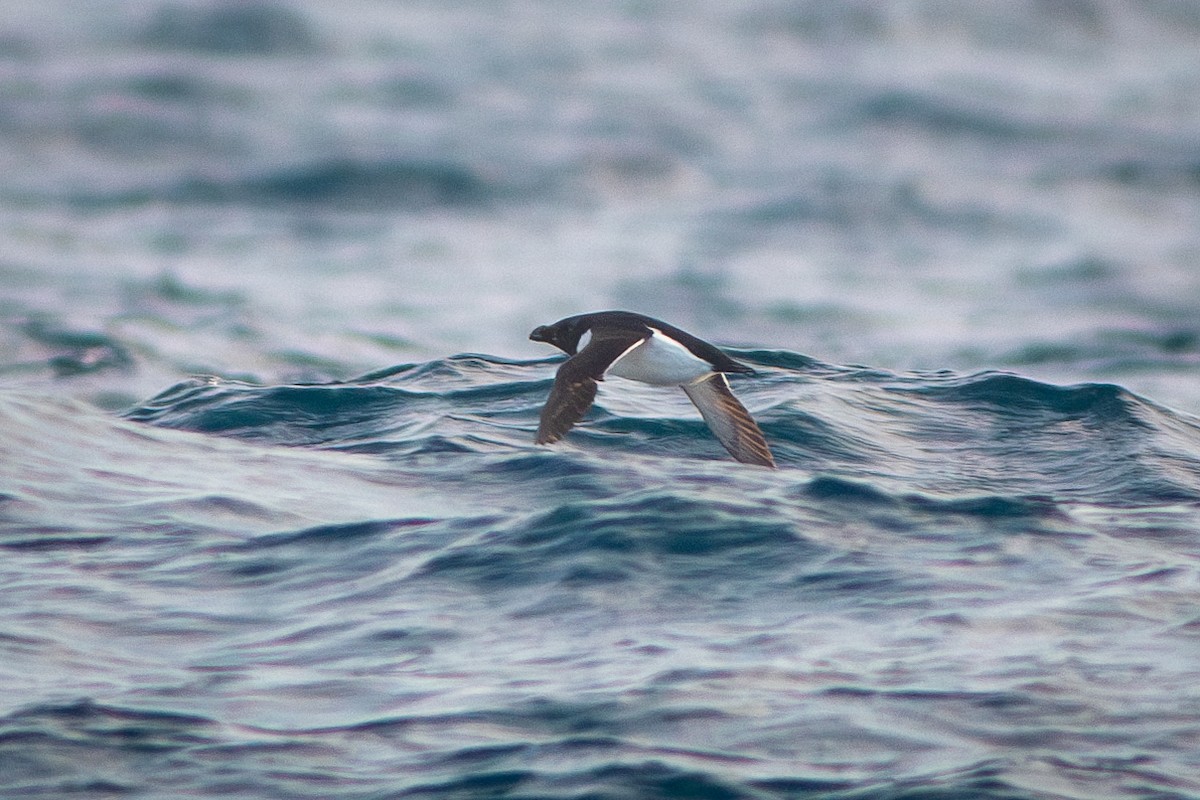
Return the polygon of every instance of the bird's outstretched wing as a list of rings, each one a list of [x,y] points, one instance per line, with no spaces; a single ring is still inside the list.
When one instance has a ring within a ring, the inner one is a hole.
[[[593,402],[597,391],[597,383],[613,363],[629,351],[643,342],[650,334],[649,329],[643,334],[626,330],[607,333],[594,333],[587,345],[560,366],[548,399],[541,413],[536,439],[537,445],[556,442],[581,419]]]
[[[711,431],[732,456],[739,462],[775,468],[774,459],[760,429],[747,410],[732,393],[726,376],[722,373],[714,373],[708,377],[682,386],[689,398],[698,409]]]

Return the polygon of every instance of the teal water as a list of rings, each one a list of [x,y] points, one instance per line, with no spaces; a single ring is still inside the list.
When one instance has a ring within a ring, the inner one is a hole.
[[[14,394],[4,398],[4,583],[6,589],[4,686],[23,698],[0,727],[6,785],[19,794],[306,796],[735,797],[1057,797],[1028,776],[1067,781],[1077,789],[1184,796],[1195,775],[1196,524],[1200,521],[1200,423],[1112,385],[1053,386],[1005,374],[908,376],[824,364],[783,352],[740,352],[761,374],[737,383],[776,449],[778,472],[730,462],[679,393],[612,379],[586,422],[555,449],[530,444],[556,362],[459,356],[327,385],[259,386],[210,380],[181,383],[119,418],[82,406]]]
[[[1,797],[458,798],[1200,798],[1200,382],[1200,180],[1200,14],[1190,3],[662,3],[146,3],[16,2],[0,21],[0,786]],[[553,448],[531,443],[559,358],[526,338],[534,326],[602,307],[654,314],[722,346],[759,370],[733,386],[761,424],[781,467],[773,472],[732,463],[682,393],[611,379],[584,422]]]

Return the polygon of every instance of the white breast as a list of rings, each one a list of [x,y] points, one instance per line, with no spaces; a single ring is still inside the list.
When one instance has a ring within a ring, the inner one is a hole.
[[[633,346],[610,366],[608,374],[656,385],[672,386],[690,383],[713,372],[712,364],[695,356],[685,347],[657,329],[651,328],[653,333],[649,338]]]

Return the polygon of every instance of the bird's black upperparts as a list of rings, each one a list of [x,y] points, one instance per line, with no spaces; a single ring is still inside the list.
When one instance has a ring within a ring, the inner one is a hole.
[[[586,334],[600,328],[614,333],[627,331],[645,337],[656,329],[683,345],[696,356],[712,364],[714,372],[752,374],[756,371],[749,366],[739,363],[711,344],[661,320],[633,312],[617,310],[611,310],[582,314],[565,318],[549,325],[538,326],[528,335],[531,340],[550,344],[572,356],[577,353],[580,339]]]

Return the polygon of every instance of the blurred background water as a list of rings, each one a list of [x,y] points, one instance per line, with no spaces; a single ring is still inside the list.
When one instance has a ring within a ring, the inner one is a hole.
[[[1200,797],[1200,424],[1200,3],[1188,0],[618,2],[173,2],[8,0],[0,25],[0,750],[2,797]],[[734,386],[760,420],[782,466],[776,474],[728,463],[682,395],[612,381],[588,421],[557,448],[533,448],[531,435],[557,361],[527,331],[566,315],[616,306],[659,316],[734,351],[762,372]]]

